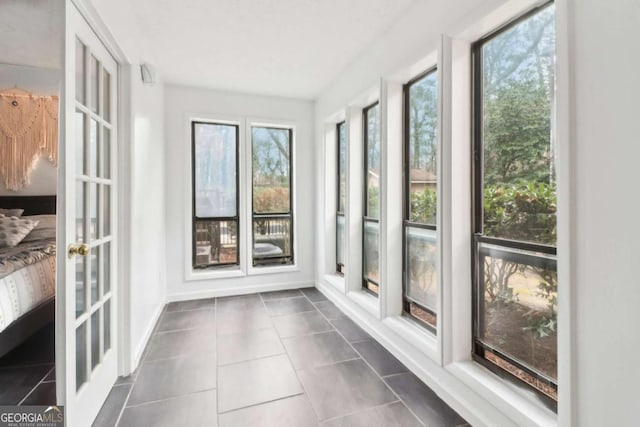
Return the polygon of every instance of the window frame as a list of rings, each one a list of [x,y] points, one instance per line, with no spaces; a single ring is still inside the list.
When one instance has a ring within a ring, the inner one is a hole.
[[[403,93],[403,118],[402,123],[403,129],[402,133],[403,137],[403,200],[402,241],[402,314],[426,329],[433,334],[437,334],[437,325],[432,325],[424,321],[418,319],[410,313],[410,306],[412,303],[422,310],[438,319],[438,314],[433,310],[428,308],[419,302],[408,297],[408,273],[407,228],[420,228],[437,232],[438,212],[440,209],[440,197],[437,198],[436,224],[431,224],[416,222],[410,220],[411,189],[410,176],[410,132],[411,118],[409,112],[411,99],[410,94],[410,90],[413,85],[434,72],[440,72],[437,64],[430,67],[413,78],[403,85],[402,89]],[[436,144],[438,152],[437,156],[440,156],[440,136],[438,133]],[[439,193],[440,182],[437,182],[438,187],[437,194]],[[440,246],[438,241],[437,251],[440,252]],[[436,282],[440,283],[439,276]],[[440,293],[440,288],[438,285],[438,293]],[[435,103],[440,103],[438,99]]]
[[[267,124],[251,123],[249,126],[249,143],[251,148],[248,160],[251,164],[250,171],[250,183],[251,189],[250,194],[251,202],[249,233],[251,237],[251,243],[250,254],[251,262],[250,264],[252,269],[259,269],[273,267],[289,267],[295,265],[295,246],[294,201],[293,197],[294,189],[294,181],[293,177],[294,171],[293,146],[294,142],[294,128],[290,126],[280,126],[272,124]],[[289,212],[256,213],[254,207],[254,181],[253,158],[253,128],[271,129],[281,131],[287,131],[288,135],[289,151]],[[258,258],[265,261],[256,263],[256,259],[254,255],[255,236],[254,229],[254,223],[256,217],[267,219],[289,219],[290,224],[289,237],[291,250],[291,256],[277,256]]]
[[[362,247],[362,289],[375,297],[379,297],[380,285],[381,284],[367,277],[365,270],[366,266],[365,261],[365,243],[366,223],[372,223],[377,224],[378,228],[378,233],[380,233],[380,218],[374,218],[368,217],[369,203],[368,192],[369,194],[368,173],[368,139],[369,135],[368,128],[368,115],[369,111],[376,107],[380,107],[380,100],[376,101],[363,108],[362,112],[363,124],[363,175],[364,179],[363,184],[363,213],[362,236],[361,249]],[[367,283],[370,283],[378,288],[378,293],[368,288]],[[380,246],[380,241],[377,245]]]
[[[341,126],[345,128],[345,145],[347,145],[345,152],[346,155],[348,151],[348,146],[346,136],[346,122],[344,119],[343,121],[336,123],[336,199],[336,270],[337,274],[344,276],[344,272],[345,264],[338,261],[337,257],[339,244],[338,233],[338,217],[342,217],[345,225],[344,234],[347,230],[346,217],[346,212],[340,210],[340,200],[342,195],[341,188],[341,180],[340,182],[341,174],[340,167],[341,163],[340,144],[340,132]],[[346,211],[346,206],[348,202],[346,195],[346,190],[348,186],[347,177],[347,172],[348,166],[347,159],[345,156],[345,184],[345,204],[344,208]],[[343,259],[347,255],[343,251]]]
[[[190,119],[191,145],[191,199],[192,203],[191,207],[192,211],[191,224],[191,248],[192,252],[191,263],[191,270],[199,272],[209,270],[227,269],[234,266],[240,266],[241,260],[241,234],[240,211],[240,125],[238,124],[212,120],[213,121],[194,119]],[[198,217],[196,213],[196,135],[195,131],[196,125],[212,125],[233,127],[236,129],[235,142],[235,171],[236,197],[236,215],[228,217]],[[230,263],[226,263],[210,264],[206,266],[197,266],[196,263],[197,252],[196,247],[196,221],[235,221],[236,225],[236,262]]]
[[[552,0],[533,7],[518,15],[471,44],[471,125],[472,129],[471,140],[471,198],[472,221],[471,246],[472,305],[471,352],[471,359],[501,378],[517,385],[526,385],[546,407],[557,413],[558,402],[522,379],[486,359],[485,354],[488,350],[514,367],[523,371],[538,381],[553,388],[558,394],[558,379],[554,380],[546,375],[529,367],[481,340],[479,334],[482,323],[480,319],[484,302],[484,291],[480,290],[484,283],[484,258],[489,255],[483,245],[491,245],[501,247],[493,251],[503,251],[506,257],[526,266],[554,266],[557,272],[557,246],[548,245],[503,238],[485,236],[483,232],[484,224],[484,145],[483,130],[484,126],[483,65],[482,47],[488,42],[554,4]],[[525,251],[538,254],[524,254],[517,251]]]

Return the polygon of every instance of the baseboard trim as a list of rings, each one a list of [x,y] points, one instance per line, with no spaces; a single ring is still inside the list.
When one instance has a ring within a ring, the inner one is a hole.
[[[250,294],[273,291],[295,289],[300,288],[315,287],[314,282],[306,281],[300,282],[290,282],[271,284],[243,286],[232,286],[206,290],[181,292],[171,294],[167,295],[167,302],[171,302],[196,299],[202,299],[216,297],[220,297]]]
[[[148,324],[144,334],[142,338],[138,344],[135,350],[133,357],[133,364],[131,372],[135,372],[141,362],[142,357],[145,349],[152,335],[155,328],[164,309],[165,304],[159,304],[156,308],[153,314],[151,319]]]

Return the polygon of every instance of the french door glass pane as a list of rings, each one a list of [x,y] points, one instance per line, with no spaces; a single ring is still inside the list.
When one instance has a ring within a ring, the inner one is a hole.
[[[408,149],[409,195],[410,199],[409,208],[409,220],[415,222],[436,225],[437,189],[437,99],[437,71],[434,70],[410,86],[409,91],[409,134]]]
[[[89,166],[90,166],[88,174],[93,177],[96,177],[98,173],[98,163],[99,159],[98,142],[98,125],[97,120],[91,119],[90,123],[89,146],[88,152],[89,158]]]
[[[200,218],[223,217],[233,217],[237,215],[237,167],[236,148],[238,127],[231,125],[204,123],[194,123],[195,187],[195,215]]]
[[[103,236],[111,236],[111,185],[107,184],[103,186],[103,197],[104,195],[103,202],[104,200],[102,213],[103,221],[103,231],[104,229]]]
[[[87,330],[87,323],[86,321],[76,328],[76,355],[75,359],[76,367],[76,390],[80,388],[87,380],[87,336],[86,338]]]
[[[98,176],[98,124],[95,120],[91,119],[91,124],[89,127],[89,170],[88,175],[91,175],[93,177]]]
[[[104,312],[104,350],[105,352],[111,348],[111,299],[108,299],[105,303],[103,308]]]
[[[85,241],[85,225],[84,221],[85,217],[85,203],[86,193],[88,188],[87,184],[81,181],[77,181],[76,186],[76,211],[75,215],[76,221],[76,242],[81,243]]]
[[[99,68],[99,61],[91,54],[90,61],[90,79],[89,83],[90,87],[90,96],[91,110],[96,113],[98,113],[98,109],[99,101],[98,97],[99,89],[99,82],[98,78]]]
[[[110,267],[111,267],[110,261],[111,261],[110,257],[111,251],[110,242],[106,242],[102,247],[102,251],[103,259],[101,267],[103,270],[102,274],[103,282],[102,287],[103,291],[103,295],[107,294],[111,288],[111,271]]]
[[[109,123],[111,116],[111,110],[110,112],[111,106],[110,100],[111,88],[111,77],[107,70],[103,68],[103,104],[102,117]]]
[[[406,248],[405,252],[406,260],[406,272],[407,276],[406,287],[407,296],[412,300],[434,312],[435,314],[437,307],[438,291],[437,270],[437,255],[436,231],[417,227],[405,227]]]
[[[253,212],[262,214],[277,213],[287,213],[291,212],[290,199],[290,189],[291,185],[290,172],[290,130],[264,127],[252,127],[253,208]]]
[[[99,267],[100,246],[91,249],[90,256],[89,254],[90,262],[90,281],[91,301],[91,305],[95,304],[99,300],[98,277],[99,272],[98,265]]]
[[[365,221],[364,232],[364,258],[363,262],[364,266],[365,278],[373,281],[379,284],[379,224],[375,222]]]
[[[93,183],[90,183],[90,196],[91,194],[90,203],[90,210],[89,239],[92,241],[97,239],[98,233],[98,226],[99,216],[98,211],[99,195],[97,190],[98,188],[97,184]]]
[[[86,268],[86,257],[76,257],[75,262],[75,277],[76,283],[75,287],[76,291],[76,317],[78,317],[86,311],[86,295],[87,291]]]
[[[110,159],[111,139],[110,141],[111,133],[107,127],[103,127],[103,134],[101,144],[101,148],[102,146],[100,157],[102,165],[100,175],[103,178],[110,179],[110,168],[111,166]]]
[[[487,236],[552,245],[556,245],[556,174],[553,160],[555,148],[551,130],[555,82],[555,33],[554,6],[551,5],[486,42],[482,47],[482,84],[484,209],[483,234]]]
[[[85,165],[85,128],[87,125],[86,119],[86,115],[80,111],[76,109],[76,118],[75,123],[76,127],[75,131],[76,141],[75,151],[76,173],[78,175],[82,175],[86,172]]]
[[[96,310],[91,316],[91,363],[92,371],[99,363],[101,358],[100,351],[100,343],[99,320],[100,310]]]
[[[81,103],[85,103],[85,78],[86,74],[85,69],[85,47],[81,41],[76,38],[76,53],[75,51],[76,59],[76,74],[75,78],[76,100]]]

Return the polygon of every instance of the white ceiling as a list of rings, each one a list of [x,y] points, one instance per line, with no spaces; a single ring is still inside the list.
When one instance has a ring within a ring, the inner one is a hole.
[[[62,69],[63,22],[64,10],[62,1],[38,0],[0,0],[0,63],[17,64],[38,67]]]
[[[360,53],[413,4],[421,0],[151,0],[137,0],[130,3],[143,33],[148,37],[151,50],[145,57],[155,64],[164,81],[170,83],[260,94],[315,99],[339,74]]]

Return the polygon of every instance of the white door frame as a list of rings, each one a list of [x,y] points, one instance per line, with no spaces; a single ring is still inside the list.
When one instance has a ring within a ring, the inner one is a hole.
[[[116,233],[118,242],[117,278],[118,294],[117,298],[118,342],[118,375],[125,376],[130,374],[133,369],[131,338],[128,327],[130,316],[130,294],[129,290],[130,276],[130,265],[129,260],[131,248],[128,239],[131,221],[130,206],[131,193],[130,188],[131,165],[130,160],[133,153],[132,140],[131,89],[131,63],[92,4],[87,0],[65,0],[64,9],[75,7],[80,13],[117,63],[118,77],[117,98],[118,96],[117,115],[119,120],[117,134],[118,141],[117,166],[117,174],[115,184],[118,188],[117,194],[118,212],[118,229]],[[63,344],[65,337],[65,294],[66,278],[60,276],[64,269],[58,269],[56,285],[56,344]],[[65,345],[56,345],[56,391],[58,404],[65,404],[66,386],[66,370],[74,367],[65,365]],[[64,123],[65,106],[67,102],[64,86],[60,98],[61,106],[59,123]],[[59,167],[58,174],[58,185],[66,185],[65,170]],[[64,199],[57,198],[57,211],[66,215]],[[63,127],[60,126],[60,152],[65,153]],[[66,248],[62,247],[57,250],[57,256],[66,258]],[[58,230],[65,221],[64,217],[59,215],[58,221]],[[66,38],[66,29],[68,24],[65,19],[63,35]],[[64,58],[65,54],[63,47],[61,53]]]

